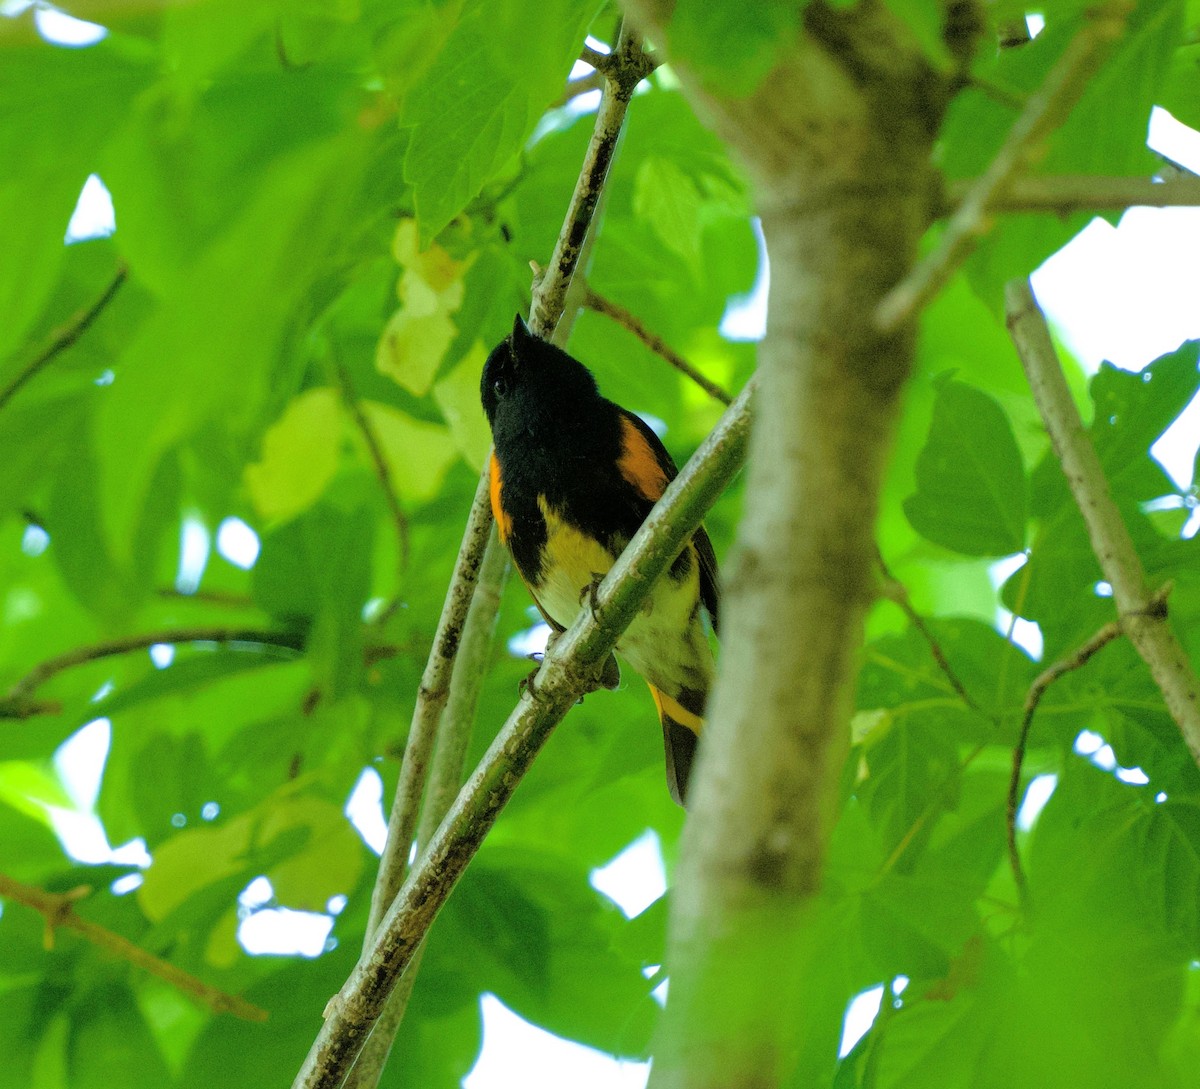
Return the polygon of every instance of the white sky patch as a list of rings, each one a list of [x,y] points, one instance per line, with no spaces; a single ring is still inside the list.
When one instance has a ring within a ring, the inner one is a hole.
[[[531,627],[518,632],[509,639],[507,645],[509,653],[513,656],[519,658],[531,658],[536,655],[541,655],[545,653],[551,629],[544,621],[540,621]]]
[[[601,1052],[561,1038],[531,1024],[514,1013],[492,994],[484,994],[481,999],[483,1022],[483,1045],[477,1062],[462,1084],[465,1089],[491,1089],[498,1086],[519,1086],[524,1089],[644,1089],[649,1073],[649,1064],[618,1060]]]
[[[590,885],[618,905],[629,919],[639,914],[666,892],[667,886],[665,870],[659,838],[653,831],[647,830],[604,866],[594,869],[590,876]]]
[[[115,211],[111,195],[97,174],[90,174],[85,182],[68,224],[63,243],[68,245],[92,239],[111,236],[116,231]]]
[[[271,908],[257,911],[242,920],[238,927],[237,938],[243,949],[250,955],[297,955],[313,958],[325,952],[334,919],[329,915],[283,908]]]
[[[50,544],[50,537],[44,528],[38,525],[28,525],[24,531],[21,544],[22,552],[31,557],[37,557],[44,553]]]
[[[252,569],[257,559],[261,548],[259,535],[246,523],[237,517],[228,517],[221,522],[217,530],[216,545],[218,553],[230,563],[244,570]]]
[[[170,644],[155,644],[149,648],[149,655],[154,666],[158,669],[164,669],[171,665],[175,658],[176,648]]]
[[[370,849],[377,855],[382,854],[387,835],[387,821],[383,812],[383,784],[379,773],[373,768],[368,767],[363,770],[350,794],[344,809],[345,814]]]
[[[769,260],[759,217],[754,216],[751,220],[758,246],[758,268],[755,282],[749,294],[730,298],[719,327],[720,334],[730,341],[760,341],[766,334],[767,306],[770,278]]]
[[[100,25],[75,18],[57,9],[44,4],[38,4],[34,13],[35,25],[42,38],[51,44],[74,48],[82,48],[96,44],[105,38],[108,33],[107,29]]]
[[[850,1000],[844,1019],[841,1042],[839,1046],[839,1059],[848,1055],[872,1026],[880,1010],[884,989],[882,985],[878,985],[857,995]]]
[[[98,718],[86,724],[61,744],[54,756],[55,769],[68,794],[79,809],[85,811],[92,810],[98,797],[104,766],[111,741],[111,721],[106,718]]]
[[[1057,785],[1057,776],[1052,773],[1036,776],[1029,784],[1017,815],[1017,827],[1023,831],[1029,831],[1050,799]]]
[[[190,514],[183,521],[181,530],[180,557],[175,583],[177,591],[183,594],[194,594],[198,589],[210,554],[210,537],[207,529],[201,520]]]

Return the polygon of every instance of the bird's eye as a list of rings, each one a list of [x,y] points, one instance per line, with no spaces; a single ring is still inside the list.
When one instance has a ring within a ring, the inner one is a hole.
[[[493,383],[493,389],[497,396],[502,398],[506,396],[509,391],[509,382],[507,378],[503,377],[497,377]]]

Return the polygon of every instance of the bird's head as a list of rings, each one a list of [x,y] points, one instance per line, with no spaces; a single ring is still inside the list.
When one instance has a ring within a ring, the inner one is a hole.
[[[511,414],[534,417],[563,408],[569,408],[598,395],[595,380],[586,367],[567,353],[532,333],[519,313],[515,318],[511,334],[492,350],[484,365],[481,380],[481,398],[483,407],[493,431]]]

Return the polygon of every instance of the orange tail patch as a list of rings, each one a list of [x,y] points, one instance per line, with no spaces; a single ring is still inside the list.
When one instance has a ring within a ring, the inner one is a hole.
[[[648,685],[657,708],[662,726],[664,739],[667,784],[673,800],[682,807],[686,805],[687,790],[699,735],[704,722],[699,716],[685,708],[676,700],[652,685]]]

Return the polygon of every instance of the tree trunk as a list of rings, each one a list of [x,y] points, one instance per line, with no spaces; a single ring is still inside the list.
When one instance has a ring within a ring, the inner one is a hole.
[[[874,527],[880,489],[902,390],[914,357],[913,328],[882,337],[871,324],[876,305],[910,268],[929,217],[932,142],[948,93],[885,10],[866,4],[837,12],[816,1],[807,5],[796,41],[753,95],[733,100],[689,77],[686,56],[677,63],[696,109],[740,155],[751,175],[771,262],[768,329],[761,347],[745,511],[727,576],[720,675],[713,697],[673,896],[668,950],[669,1000],[652,1076],[655,1087],[777,1086],[793,1064],[802,1012],[796,991],[797,945],[818,890],[849,732],[864,617],[873,595]],[[652,39],[672,54],[667,6],[646,0],[629,5]]]

